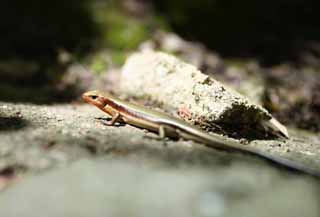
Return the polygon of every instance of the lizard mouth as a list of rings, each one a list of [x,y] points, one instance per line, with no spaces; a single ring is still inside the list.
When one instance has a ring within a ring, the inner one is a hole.
[[[90,103],[92,103],[90,97],[85,93],[83,94],[82,95],[82,99],[87,102]]]

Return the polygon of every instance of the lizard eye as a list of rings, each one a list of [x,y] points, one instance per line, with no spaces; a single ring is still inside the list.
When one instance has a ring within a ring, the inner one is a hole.
[[[93,95],[90,97],[94,100],[98,98],[98,96],[94,95]]]

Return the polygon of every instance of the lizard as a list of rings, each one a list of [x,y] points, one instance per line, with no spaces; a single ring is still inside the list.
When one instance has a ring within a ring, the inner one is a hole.
[[[111,126],[118,122],[122,122],[158,133],[161,138],[167,137],[174,138],[181,138],[201,143],[214,148],[226,150],[245,152],[252,155],[256,155],[272,162],[276,163],[293,170],[303,172],[320,178],[320,171],[308,167],[300,163],[278,156],[276,156],[258,149],[254,147],[242,144],[236,140],[226,140],[222,135],[214,133],[209,133],[195,126],[190,124],[183,120],[175,117],[166,113],[146,108],[144,106],[128,102],[120,99],[110,94],[110,93],[95,90],[86,92],[81,96],[86,102],[95,106],[112,117],[110,121],[104,121],[105,125]]]

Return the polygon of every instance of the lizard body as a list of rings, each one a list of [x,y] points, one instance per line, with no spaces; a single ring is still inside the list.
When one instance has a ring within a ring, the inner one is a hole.
[[[124,101],[104,92],[96,91],[90,91],[83,94],[83,99],[87,102],[97,107],[111,116],[112,120],[104,123],[108,125],[113,125],[115,122],[120,121],[127,123],[131,125],[157,132],[162,137],[168,136],[172,138],[182,138],[206,144],[208,146],[220,149],[246,152],[252,154],[257,155],[268,160],[282,165],[288,168],[307,173],[320,178],[320,172],[307,167],[299,163],[280,157],[275,156],[268,153],[247,145],[244,145],[237,141],[226,141],[223,137],[218,134],[210,134],[182,120],[162,112],[149,109],[139,105]]]

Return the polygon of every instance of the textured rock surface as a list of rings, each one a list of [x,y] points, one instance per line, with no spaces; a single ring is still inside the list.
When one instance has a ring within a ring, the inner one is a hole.
[[[23,104],[0,103],[0,186],[2,190],[0,194],[0,216],[24,216],[29,217],[46,216],[50,217],[63,216],[73,217],[90,216],[94,217],[111,216],[247,216],[279,216],[283,217],[302,216],[319,217],[320,189],[320,182],[302,174],[296,174],[257,158],[240,153],[217,151],[189,141],[158,140],[154,134],[127,125],[123,126],[109,127],[102,125],[97,118],[107,117],[94,107],[86,105],[63,105],[39,106]],[[263,149],[293,159],[300,160],[311,166],[320,168],[319,137],[303,133],[286,142],[271,140],[257,140],[249,143]]]
[[[252,103],[246,98],[212,78],[202,73],[193,66],[179,60],[173,56],[159,52],[145,51],[147,52],[135,53],[127,60],[122,72],[121,88],[123,92],[131,96],[141,97],[145,97],[154,101],[162,105],[165,109],[172,110],[183,114],[182,116],[187,115],[191,122],[199,123],[205,125],[219,122],[237,124],[242,124],[259,122],[263,120],[267,120],[272,117],[266,110],[259,106]]]

